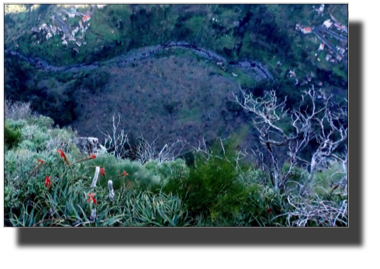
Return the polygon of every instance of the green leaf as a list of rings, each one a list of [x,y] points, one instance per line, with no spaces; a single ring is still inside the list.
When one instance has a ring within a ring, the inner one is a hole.
[[[34,214],[34,210],[36,209],[33,208],[29,216],[29,220],[28,227],[31,227],[34,223],[34,218],[33,220]]]

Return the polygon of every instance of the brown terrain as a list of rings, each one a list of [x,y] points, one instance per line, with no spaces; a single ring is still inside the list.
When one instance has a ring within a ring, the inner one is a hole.
[[[147,139],[151,141],[158,137],[162,143],[174,138],[182,138],[194,145],[202,136],[208,141],[218,136],[224,138],[247,125],[249,117],[235,104],[229,101],[230,93],[239,91],[239,86],[235,77],[223,71],[217,66],[206,61],[198,61],[193,55],[184,55],[178,56],[169,56],[157,58],[150,58],[129,64],[124,67],[100,67],[110,73],[110,80],[101,93],[94,95],[88,89],[82,90],[78,96],[81,105],[76,113],[80,116],[70,125],[78,131],[79,135],[103,137],[96,127],[98,125],[101,130],[112,132],[112,115],[120,112],[122,124],[126,132],[136,135],[141,134]]]

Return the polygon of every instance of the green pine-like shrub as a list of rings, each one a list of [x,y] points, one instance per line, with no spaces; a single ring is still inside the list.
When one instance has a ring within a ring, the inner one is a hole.
[[[4,130],[4,141],[6,146],[10,148],[15,147],[21,142],[21,131],[20,124],[11,120],[7,120],[5,123]]]
[[[191,215],[195,218],[195,216],[207,216],[205,220],[217,226],[221,219],[229,220],[234,218],[238,213],[247,199],[248,194],[242,183],[238,180],[239,174],[247,168],[245,167],[237,167],[234,160],[235,154],[234,152],[236,145],[239,141],[231,139],[225,144],[223,149],[216,141],[211,149],[213,157],[201,152],[195,154],[195,165],[189,168],[189,172],[179,169],[175,173],[171,173],[170,178],[164,186],[162,190],[167,193],[173,193],[179,196],[184,202]]]

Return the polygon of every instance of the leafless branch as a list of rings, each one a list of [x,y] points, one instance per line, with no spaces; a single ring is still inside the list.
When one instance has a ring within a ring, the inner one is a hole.
[[[347,114],[343,108],[331,102],[332,95],[328,96],[321,90],[318,94],[313,86],[308,90],[303,92],[302,99],[298,107],[290,111],[285,109],[286,99],[279,101],[274,90],[265,93],[264,97],[256,97],[240,88],[241,98],[232,92],[233,100],[243,108],[253,114],[253,124],[258,131],[261,144],[265,147],[268,156],[270,160],[270,166],[266,165],[273,178],[273,183],[276,189],[283,187],[292,175],[296,164],[306,165],[309,169],[308,181],[309,183],[316,170],[325,166],[329,158],[332,158],[335,150],[347,137],[348,130],[345,126],[345,121]],[[312,140],[316,141],[318,145],[317,149],[313,152],[310,161],[300,157],[300,153],[307,147]],[[280,163],[276,147],[288,146],[288,158]],[[292,118],[290,125],[294,127],[294,132],[286,133],[280,123],[288,117]],[[287,171],[282,171],[283,165],[286,160],[290,165]],[[258,156],[261,163],[265,161],[262,153]]]
[[[121,123],[120,114],[118,114],[118,119],[115,118],[114,114],[112,118],[113,127],[112,131],[112,135],[111,135],[107,132],[103,132],[97,125],[97,127],[100,133],[102,133],[105,137],[104,147],[105,147],[108,153],[110,150],[113,155],[118,159],[120,159],[126,156],[126,151],[125,146],[128,141],[128,137],[126,133],[125,135],[124,128],[119,131],[120,121]]]
[[[181,155],[186,143],[180,139],[167,143],[161,148],[156,146],[157,137],[152,143],[148,142],[142,135],[136,140],[138,145],[131,146],[130,155],[133,155],[136,160],[143,164],[150,160],[157,160],[160,164],[167,161],[173,161]]]
[[[348,205],[347,200],[344,200],[340,206],[337,202],[326,201],[322,200],[315,196],[315,200],[311,201],[308,199],[299,198],[298,201],[293,197],[288,196],[287,200],[294,210],[277,216],[275,218],[282,216],[287,216],[287,223],[289,226],[304,227],[310,225],[310,222],[314,222],[318,226],[324,226],[333,227],[337,226],[337,221],[342,225],[348,226],[348,216],[347,207]]]

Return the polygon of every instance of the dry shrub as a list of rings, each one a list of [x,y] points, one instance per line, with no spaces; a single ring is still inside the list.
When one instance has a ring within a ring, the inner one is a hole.
[[[14,120],[15,121],[24,119],[28,119],[32,116],[31,103],[29,102],[25,103],[19,102],[13,102],[10,100],[5,100],[4,109],[4,116],[5,120],[10,119]]]

